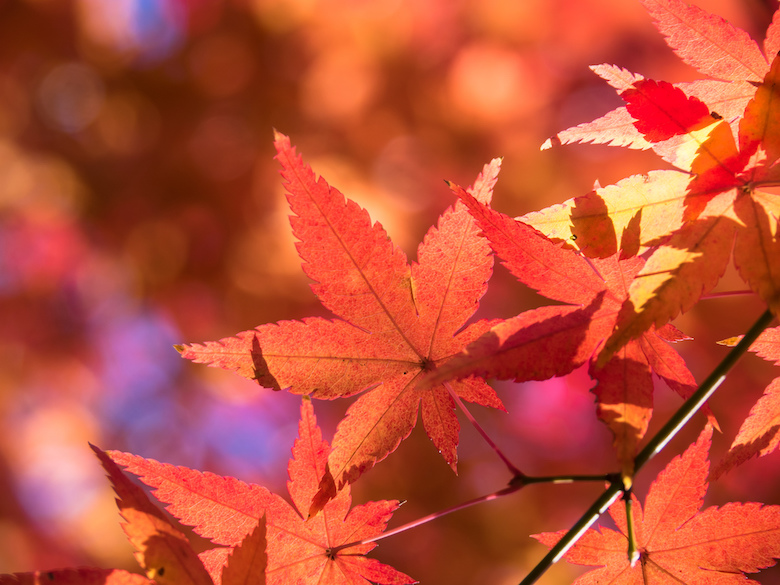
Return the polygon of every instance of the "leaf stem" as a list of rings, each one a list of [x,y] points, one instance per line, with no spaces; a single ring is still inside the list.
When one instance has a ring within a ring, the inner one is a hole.
[[[700,300],[708,300],[713,299],[733,296],[737,296],[750,295],[755,294],[752,290],[744,289],[745,290],[729,291],[722,291],[700,296]]]
[[[524,485],[539,483],[568,484],[576,482],[593,481],[597,481],[610,483],[620,478],[619,474],[595,474],[591,475],[570,475],[548,476],[523,476],[522,481]]]
[[[713,394],[725,379],[727,374],[762,332],[770,325],[774,317],[768,309],[758,319],[736,346],[734,346],[721,362],[697,389],[647,444],[634,459],[634,468],[636,473],[653,457],[657,455]],[[548,553],[529,573],[519,585],[530,585],[535,582],[570,549],[607,508],[613,503],[624,489],[622,481],[616,479],[574,525],[551,549]]]
[[[450,395],[474,427],[488,444],[496,453],[509,470],[513,477],[513,482],[515,478],[525,478],[524,474],[515,466],[511,462],[486,432],[470,412],[462,400],[454,390],[448,381],[442,382]]]
[[[480,503],[490,501],[515,492],[522,488],[522,485],[511,485],[497,491],[450,507],[433,513],[403,525],[392,530],[387,531],[372,538],[365,539],[344,544],[330,549],[331,554],[335,554],[350,547],[370,543],[398,534],[454,512],[467,508]]]
[[[624,491],[623,496],[625,502],[628,546],[628,558],[630,566],[634,567],[640,556],[636,541],[632,504],[631,489],[630,488]]]
[[[572,483],[578,481],[620,481],[619,474],[552,476],[543,476],[531,477],[520,474],[512,479],[508,486],[497,491],[433,513],[371,538],[340,545],[329,550],[331,554],[335,554],[342,550],[354,546],[371,543],[403,532],[454,512],[513,493],[530,484],[539,483]]]

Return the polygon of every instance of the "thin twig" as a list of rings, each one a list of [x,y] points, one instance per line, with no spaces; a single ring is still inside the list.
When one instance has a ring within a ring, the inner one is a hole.
[[[619,480],[619,475],[615,474],[588,475],[546,476],[531,477],[520,474],[515,476],[506,487],[493,493],[476,498],[431,514],[374,537],[341,545],[330,550],[331,555],[350,547],[373,542],[398,534],[454,512],[513,493],[530,484],[537,483],[571,483],[579,481],[608,481]]]
[[[515,479],[525,477],[523,473],[515,466],[511,462],[486,432],[470,412],[461,399],[451,386],[446,380],[443,384],[448,391],[450,395],[474,427],[487,443],[496,453],[506,466]]]
[[[751,295],[755,294],[753,290],[747,289],[742,290],[734,291],[725,291],[710,293],[706,295],[701,296],[699,300],[707,300],[726,297],[735,296],[740,296]]]
[[[375,537],[352,542],[335,547],[329,551],[333,554],[350,547],[370,543],[398,534],[454,512],[464,509],[483,502],[491,501],[505,495],[511,494],[521,489],[522,485],[511,485],[496,492],[482,496],[428,515],[381,534]]]
[[[606,483],[610,483],[619,477],[619,474],[604,474],[578,475],[541,476],[524,476],[522,481],[524,485],[539,483],[568,484],[576,482],[595,481]]]

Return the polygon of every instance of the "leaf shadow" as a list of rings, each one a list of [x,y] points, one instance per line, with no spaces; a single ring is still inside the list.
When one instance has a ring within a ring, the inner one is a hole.
[[[570,214],[570,218],[572,225],[571,231],[578,247],[583,254],[589,257],[604,258],[614,255],[617,251],[617,237],[613,221],[609,214],[609,210],[603,198],[594,190],[584,196],[575,198]]]
[[[250,352],[253,364],[254,372],[253,379],[259,384],[264,387],[273,389],[275,391],[280,391],[282,388],[278,381],[270,372],[268,364],[263,356],[262,349],[258,339],[257,335],[253,335],[252,344]]]
[[[569,215],[572,226],[571,231],[578,247],[584,256],[592,258],[606,258],[620,251],[622,259],[637,256],[641,247],[641,229],[642,207],[638,209],[624,227],[621,234],[618,234],[609,209],[604,198],[594,190],[584,196],[575,199]]]

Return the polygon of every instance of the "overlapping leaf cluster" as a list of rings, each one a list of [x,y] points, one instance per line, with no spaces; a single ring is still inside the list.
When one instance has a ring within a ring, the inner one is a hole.
[[[305,273],[313,280],[312,290],[334,317],[268,323],[219,341],[176,347],[186,359],[231,370],[268,388],[304,395],[298,439],[289,468],[292,505],[262,487],[117,452],[95,450],[116,489],[125,530],[149,579],[159,583],[412,583],[409,577],[366,556],[399,503],[377,501],[351,509],[350,484],[396,449],[421,417],[426,431],[448,465],[456,469],[459,426],[455,406],[463,401],[504,409],[487,379],[541,380],[564,375],[585,364],[594,383],[598,417],[611,429],[622,478],[630,486],[634,459],[653,411],[653,375],[687,398],[697,385],[680,355],[669,344],[690,339],[669,323],[715,287],[730,258],[748,287],[777,315],[780,305],[780,194],[780,55],[780,10],[768,29],[763,52],[749,36],[718,17],[677,0],[641,0],[672,49],[707,78],[673,85],[605,64],[592,69],[618,91],[626,105],[594,121],[560,132],[543,147],[581,141],[652,150],[678,170],[652,170],[516,219],[490,208],[501,160],[489,162],[470,189],[451,185],[457,200],[428,231],[412,264],[368,213],[313,173],[283,134],[276,134],[275,143],[292,215],[290,220]],[[590,532],[568,555],[573,562],[604,565],[600,572],[619,583],[706,570],[738,574],[770,565],[780,552],[778,509],[749,504],[698,513],[705,490],[710,430],[681,458],[674,460],[652,488],[643,513],[636,503],[641,569],[629,564],[623,551],[627,520],[618,508],[609,509],[621,532]],[[469,322],[488,286],[495,254],[520,281],[555,303],[510,318]],[[778,447],[780,408],[776,379],[748,417],[719,471]],[[330,446],[322,439],[309,398],[328,399],[355,397]],[[186,539],[126,475],[138,475],[175,516],[217,547],[196,556]],[[51,572],[46,579],[62,583],[148,583],[147,579],[126,572]],[[712,526],[725,522],[738,528],[761,524],[761,535],[736,530],[723,550],[713,552]],[[778,333],[769,330],[754,348],[762,357],[778,360]],[[1,584],[41,582],[40,573],[0,578]],[[718,564],[716,555],[745,556],[730,564]],[[547,533],[538,539],[550,545],[560,536]]]
[[[549,307],[502,322],[433,375],[436,380],[469,374],[523,380],[562,374],[588,361],[601,416],[614,432],[618,455],[625,466],[645,431],[651,408],[649,372],[654,371],[684,395],[691,380],[682,361],[668,355],[653,362],[645,346],[676,316],[689,309],[718,283],[733,252],[734,265],[746,283],[776,315],[780,306],[780,240],[777,221],[780,216],[778,125],[780,110],[778,79],[780,72],[780,19],[776,15],[766,34],[764,57],[754,40],[722,19],[679,1],[644,0],[644,4],[678,56],[712,79],[676,84],[652,80],[608,64],[592,68],[616,89],[626,104],[597,120],[562,132],[542,146],[583,140],[633,148],[650,148],[680,170],[660,170],[632,177],[515,220],[476,202],[460,189],[455,191],[469,205],[494,250],[519,280],[554,300],[572,303],[578,310]],[[592,299],[578,292],[583,285],[596,292],[593,274],[586,275],[588,265],[610,291],[595,307]],[[538,363],[542,355],[556,356],[550,370],[537,372],[527,364]],[[619,279],[603,264],[610,261],[621,267]]]
[[[1,585],[23,585],[35,583],[134,585],[254,585],[300,583],[349,584],[371,582],[389,585],[405,585],[415,582],[410,577],[365,555],[377,544],[360,542],[382,534],[399,501],[371,502],[351,508],[351,498],[348,486],[324,506],[318,517],[307,520],[308,508],[320,482],[330,450],[317,424],[311,401],[303,400],[298,438],[295,442],[288,468],[290,478],[288,488],[292,504],[261,486],[182,467],[178,467],[118,451],[104,452],[93,446],[114,487],[125,533],[136,550],[136,559],[148,578],[126,572],[82,569],[0,576]],[[195,553],[186,537],[132,480],[132,473],[153,489],[155,497],[167,505],[167,511],[217,546],[199,554]]]
[[[644,510],[633,495],[634,531],[640,555],[638,562],[631,563],[626,552],[629,530],[625,507],[621,501],[614,503],[608,510],[618,529],[590,530],[565,556],[570,563],[601,567],[576,580],[577,585],[595,583],[627,584],[642,583],[706,583],[733,584],[756,583],[745,579],[743,573],[756,571],[773,565],[780,554],[780,506],[765,506],[755,503],[730,503],[720,508],[714,507],[701,510],[707,488],[708,458],[712,429],[708,426],[684,454],[673,459],[650,487]],[[535,536],[542,544],[553,545],[563,533],[545,533]]]

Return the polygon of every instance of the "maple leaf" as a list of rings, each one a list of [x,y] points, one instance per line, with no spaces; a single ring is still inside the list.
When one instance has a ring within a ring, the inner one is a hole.
[[[498,324],[458,355],[427,377],[430,385],[453,377],[474,375],[519,381],[540,380],[562,375],[587,362],[591,377],[598,382],[593,391],[597,396],[599,416],[614,433],[618,457],[626,474],[630,476],[637,444],[646,432],[652,409],[653,372],[686,398],[695,388],[695,381],[681,358],[655,331],[627,345],[602,368],[596,367],[594,355],[613,330],[627,294],[627,286],[645,262],[639,256],[621,257],[613,229],[610,248],[616,251],[608,258],[588,260],[574,251],[552,242],[533,228],[492,209],[456,185],[454,191],[471,211],[491,246],[507,268],[522,282],[547,297],[567,304],[528,311]],[[672,328],[657,332],[668,339]]]
[[[698,98],[733,126],[756,90],[754,85],[767,74],[769,61],[764,55],[774,58],[780,47],[780,21],[776,17],[767,31],[763,55],[757,43],[745,32],[735,27],[722,18],[681,0],[641,0],[668,44],[681,59],[709,78],[673,84],[688,95]],[[542,145],[542,149],[549,148],[555,144],[564,144],[576,142],[590,142],[637,149],[653,148],[673,165],[675,155],[669,144],[660,148],[644,138],[634,127],[634,121],[625,107],[619,107],[598,119],[561,131]],[[590,67],[619,92],[623,92],[643,77],[607,63]]]
[[[226,477],[161,463],[134,455],[113,451],[108,453],[112,460],[153,488],[153,496],[168,505],[167,510],[184,524],[193,527],[196,533],[226,548],[211,549],[199,556],[212,575],[218,574],[227,558],[245,555],[231,548],[250,538],[261,517],[266,518],[267,565],[265,572],[267,584],[285,584],[289,583],[330,585],[372,582],[391,585],[413,584],[412,578],[365,555],[375,547],[376,543],[352,544],[381,535],[399,503],[395,501],[372,502],[352,508],[349,485],[325,505],[319,514],[307,520],[309,508],[327,464],[330,447],[323,439],[310,400],[303,399],[298,438],[295,442],[288,468],[290,478],[288,488],[293,505],[262,487]],[[258,550],[260,542],[245,545]],[[221,585],[227,585],[224,572]]]
[[[122,527],[131,543],[136,549],[135,556],[139,564],[146,572],[148,577],[160,585],[213,585],[212,580],[190,545],[186,537],[164,514],[160,509],[153,505],[146,494],[128,478],[110,457],[95,446],[91,446],[107,473],[117,495],[117,505],[124,520]]]
[[[680,134],[684,134],[709,125],[713,120],[708,106],[698,99],[687,95],[680,89],[667,82],[651,80],[639,80],[620,95],[627,103],[626,109],[633,118],[635,127],[651,142],[661,142]]]
[[[758,46],[746,32],[733,26],[723,18],[680,0],[640,0],[650,15],[655,19],[657,27],[666,39],[667,43],[682,60],[703,74],[715,78],[730,81],[760,81],[767,71],[767,63]],[[772,29],[772,36],[778,33]]]
[[[712,475],[714,479],[755,456],[765,456],[777,450],[780,445],[780,376],[771,381],[742,424],[728,452],[713,471]],[[748,349],[766,360],[774,361],[775,365],[780,365],[780,327],[766,329]],[[735,346],[742,336],[718,342],[723,345]]]
[[[699,175],[718,167],[726,157],[731,155],[734,145],[731,127],[718,112],[711,112],[707,104],[670,83],[643,78],[619,94],[627,102],[626,110],[633,118],[635,127],[651,144],[652,149],[665,160],[681,170]]]
[[[418,250],[419,263],[408,265],[405,254],[391,242],[380,223],[371,224],[367,212],[316,176],[292,148],[288,138],[278,133],[275,142],[292,212],[291,223],[306,274],[315,281],[311,288],[325,306],[338,317],[334,320],[315,318],[264,325],[220,341],[177,347],[185,358],[234,371],[267,387],[329,400],[365,392],[348,410],[345,418],[338,426],[317,507],[394,450],[414,427],[420,408],[425,429],[444,458],[455,470],[459,427],[452,396],[442,384],[423,391],[415,389],[420,376],[455,354],[494,324],[484,320],[462,327],[477,309],[492,271],[491,251],[462,203],[448,209],[428,232]],[[451,384],[451,391],[469,402],[504,409],[496,394],[483,380],[474,378]],[[499,158],[486,165],[472,190],[479,200],[489,201],[500,166]]]
[[[644,510],[633,495],[633,510],[636,541],[640,555],[638,562],[633,567],[628,558],[628,533],[624,502],[618,501],[610,505],[609,512],[618,529],[589,529],[563,557],[570,563],[600,567],[575,580],[576,585],[602,583],[619,584],[686,583],[716,583],[720,585],[756,583],[745,579],[743,573],[754,572],[773,565],[780,554],[780,506],[764,506],[758,503],[730,503],[720,507],[701,508],[708,485],[706,479],[709,467],[708,455],[712,430],[708,424],[697,441],[680,456],[674,458],[652,484],[646,499]],[[537,540],[551,548],[560,539],[565,531],[533,535]]]
[[[672,226],[679,226],[683,223],[684,194],[691,177],[686,173],[669,170],[657,170],[644,175],[634,175],[626,178],[613,185],[597,188],[583,196],[575,197],[542,210],[526,214],[516,219],[534,227],[556,243],[563,243],[566,247],[579,250],[588,257],[604,258],[613,255],[617,250],[616,234],[621,237],[620,247],[626,249],[633,240],[633,255],[640,255],[650,251],[668,237]]]
[[[83,568],[0,575],[0,585],[35,585],[46,583],[67,585],[265,585],[265,519],[261,517],[256,529],[234,548],[232,555],[226,555],[219,566],[208,565],[194,552],[187,538],[130,478],[119,467],[105,452],[91,445],[108,474],[117,495],[117,505],[124,520],[122,526],[129,540],[136,550],[135,557],[139,564],[146,572],[148,577],[114,569]]]

